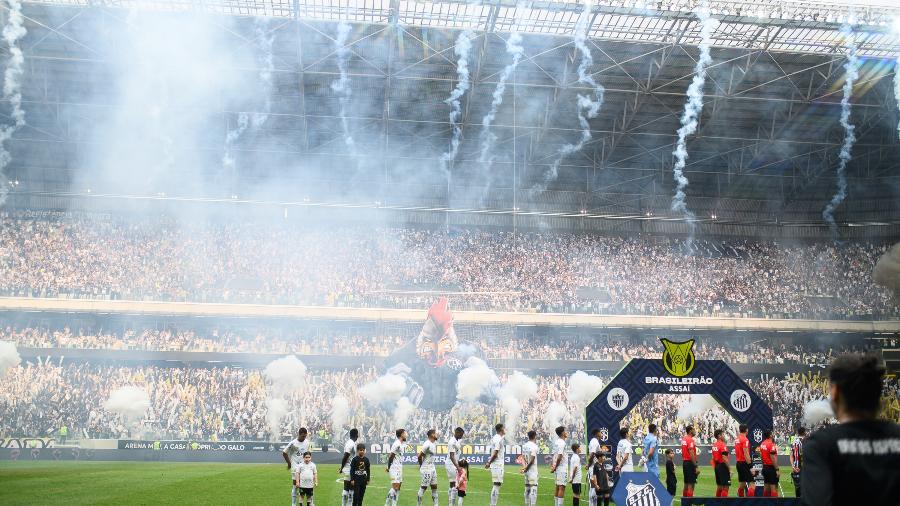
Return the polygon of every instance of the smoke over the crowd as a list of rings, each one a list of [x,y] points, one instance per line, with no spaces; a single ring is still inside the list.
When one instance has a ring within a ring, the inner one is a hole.
[[[18,42],[26,35],[26,30],[23,24],[22,6],[20,0],[7,0],[9,7],[7,14],[7,20],[2,32],[4,41],[9,52],[9,57],[4,74],[3,91],[3,101],[10,103],[12,123],[0,126],[0,207],[5,203],[9,188],[9,183],[6,176],[5,171],[11,160],[11,155],[6,146],[14,133],[25,124],[25,113],[22,107],[22,97],[20,88],[24,62],[24,57]]]
[[[388,373],[379,377],[375,380],[364,385],[359,390],[362,397],[372,404],[385,404],[397,402],[402,396],[406,389],[406,380],[400,375]]]
[[[479,162],[482,166],[485,173],[489,173],[494,156],[493,148],[498,136],[492,132],[491,127],[499,108],[502,104],[507,83],[517,67],[524,53],[521,34],[513,32],[506,41],[506,51],[512,58],[511,62],[506,65],[500,75],[496,86],[492,95],[492,99],[489,110],[482,120],[482,129],[480,135],[480,147]]]
[[[281,424],[289,412],[289,404],[285,398],[303,389],[306,382],[307,367],[294,354],[271,361],[264,370],[263,375],[267,382],[266,413],[266,419],[272,437],[277,439],[280,435]]]
[[[14,343],[6,341],[0,341],[0,377],[6,374],[8,370],[19,365],[21,361],[20,356]]]
[[[416,407],[405,395],[396,402],[393,413],[394,413],[393,422],[396,427],[402,427],[406,425],[412,414],[416,411]]]
[[[457,398],[461,401],[467,403],[472,403],[477,401],[488,392],[491,386],[497,384],[499,380],[494,372],[482,359],[475,357],[469,357],[465,364],[466,366],[457,377]]]
[[[350,79],[349,74],[349,64],[350,50],[347,43],[352,30],[352,26],[345,22],[341,22],[337,28],[337,35],[335,41],[335,51],[339,73],[339,78],[331,83],[331,88],[339,96],[340,108],[339,113],[343,131],[344,141],[346,145],[350,150],[351,154],[355,154],[355,143],[351,133],[348,116],[348,112],[351,95]]]
[[[577,371],[570,376],[567,397],[568,401],[580,408],[584,408],[600,394],[604,387],[602,379],[596,376],[590,375],[583,371]]]
[[[603,104],[605,88],[596,82],[590,72],[593,61],[590,49],[587,45],[588,35],[588,24],[590,20],[593,4],[592,0],[585,0],[584,10],[577,23],[573,39],[576,47],[581,55],[581,60],[577,70],[578,74],[578,82],[591,88],[595,98],[591,98],[590,94],[577,94],[577,112],[581,133],[579,140],[575,144],[567,143],[560,148],[558,157],[551,164],[549,172],[545,175],[544,182],[538,189],[544,190],[547,184],[557,178],[560,165],[565,158],[582,150],[586,144],[592,137],[589,120],[596,119]]]
[[[814,427],[821,424],[830,418],[834,418],[834,413],[830,401],[822,399],[810,401],[803,408],[802,424],[806,427]]]
[[[900,115],[900,58],[898,58],[895,63],[894,72],[894,87],[895,101],[898,108],[898,115]],[[898,131],[898,138],[900,138],[900,118],[898,118],[897,133]]]
[[[703,96],[707,70],[712,60],[710,53],[710,47],[712,43],[712,34],[719,22],[710,16],[709,8],[704,3],[695,12],[700,24],[700,31],[701,41],[699,45],[700,54],[695,66],[693,79],[687,90],[687,100],[680,120],[681,126],[677,131],[678,137],[674,151],[675,161],[673,169],[676,186],[676,192],[671,203],[671,210],[682,214],[692,225],[695,219],[694,213],[689,210],[685,201],[686,195],[685,191],[689,181],[684,172],[689,154],[687,148],[687,137],[695,133],[698,127],[698,122],[703,106]]]
[[[545,410],[543,421],[543,428],[551,434],[556,427],[566,425],[571,417],[566,405],[558,401],[552,401]]]
[[[124,386],[112,391],[104,406],[107,411],[120,415],[129,424],[137,422],[141,419],[150,407],[150,399],[147,393],[143,388],[136,386]]]
[[[873,273],[873,277],[876,283],[892,291],[895,298],[900,301],[900,243],[893,246],[877,260]]]
[[[505,423],[508,433],[515,434],[518,420],[522,412],[524,403],[531,399],[537,394],[538,388],[536,383],[533,379],[518,371],[514,371],[498,391],[498,397],[503,410],[505,413]]]
[[[468,64],[469,54],[471,50],[474,34],[466,29],[458,35],[454,48],[454,52],[457,57],[457,83],[446,102],[452,108],[449,117],[451,123],[452,133],[449,150],[442,155],[442,165],[445,171],[449,171],[449,166],[455,159],[460,145],[462,129],[459,123],[462,114],[461,99],[470,88],[470,78]]]
[[[718,405],[717,401],[711,396],[707,394],[694,394],[689,397],[688,401],[682,404],[679,408],[677,414],[677,418],[681,420],[689,420],[717,407]]]
[[[350,413],[350,404],[348,399],[342,395],[337,395],[332,398],[330,415],[331,421],[332,432],[337,438],[342,432],[349,419]]]
[[[847,60],[844,66],[845,70],[845,78],[841,103],[840,123],[844,130],[845,134],[839,155],[839,160],[836,172],[837,178],[837,190],[824,209],[822,214],[831,231],[832,237],[837,237],[837,227],[834,217],[834,212],[846,197],[847,189],[846,167],[852,156],[851,152],[856,139],[855,134],[855,126],[850,122],[851,108],[850,101],[852,97],[854,84],[858,77],[859,58],[857,52],[857,48],[852,30],[849,25],[845,25],[842,29]]]

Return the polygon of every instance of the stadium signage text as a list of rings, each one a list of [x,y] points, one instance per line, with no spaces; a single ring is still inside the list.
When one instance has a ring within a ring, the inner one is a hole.
[[[645,384],[658,384],[669,385],[669,392],[691,392],[690,387],[693,385],[713,385],[714,381],[713,379],[705,376],[701,376],[697,377],[645,377]]]
[[[177,451],[205,451],[228,452],[261,451],[274,451],[281,447],[272,443],[254,442],[243,442],[239,441],[227,442],[202,442],[182,440],[164,441],[132,440],[118,440],[118,449],[134,450]]]

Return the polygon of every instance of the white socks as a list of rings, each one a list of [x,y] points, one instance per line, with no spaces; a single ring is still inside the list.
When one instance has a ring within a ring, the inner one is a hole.
[[[537,486],[526,486],[525,493],[525,506],[536,506],[537,502]]]
[[[354,497],[354,491],[352,490],[348,490],[347,493],[347,506],[352,506]]]
[[[341,505],[344,506],[352,506],[352,502],[349,502],[349,496],[350,492],[346,490],[343,490],[341,496]]]
[[[588,502],[589,506],[597,506],[597,500],[595,488],[591,487],[587,490],[589,490],[588,498]]]
[[[432,489],[431,494],[433,502],[433,506],[439,506],[438,493],[437,489]]]
[[[500,490],[500,486],[496,484],[494,484],[492,488],[491,494],[490,497],[490,506],[497,506],[497,505],[499,498]]]
[[[385,506],[397,506],[397,503],[399,495],[399,491],[395,490],[394,488],[390,488],[386,499]]]
[[[448,491],[449,501],[448,501],[450,506],[457,506],[457,501],[458,497],[457,490],[455,487],[451,486]]]
[[[556,497],[555,500],[555,505],[558,506],[563,506],[564,504],[564,498]]]
[[[424,488],[420,488],[417,494],[417,504],[418,506],[422,506],[423,497],[425,490]]]
[[[292,506],[297,506],[297,496],[298,492],[296,486],[292,486],[291,498],[291,502]]]

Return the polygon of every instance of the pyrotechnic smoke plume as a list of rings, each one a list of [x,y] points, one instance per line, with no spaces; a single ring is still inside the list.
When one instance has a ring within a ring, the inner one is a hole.
[[[400,375],[388,373],[367,384],[360,388],[359,393],[369,403],[391,409],[394,415],[394,422],[399,426],[404,425],[416,408],[409,398],[404,395],[406,391],[406,380]]]
[[[532,379],[519,371],[514,371],[498,391],[498,397],[503,410],[505,413],[505,424],[509,434],[516,434],[516,427],[525,403],[536,395],[538,390],[536,382]]]
[[[21,361],[20,356],[14,343],[6,341],[0,341],[0,379],[5,375],[6,371],[14,367],[18,366]]]
[[[150,399],[147,393],[143,388],[135,386],[125,386],[112,391],[108,399],[104,404],[104,409],[108,411],[122,416],[128,424],[137,422],[141,419],[150,407]]]
[[[582,371],[577,371],[570,376],[567,397],[568,401],[580,408],[584,408],[597,397],[604,387],[602,379],[596,376],[590,375]]]
[[[570,414],[565,404],[558,401],[552,401],[548,406],[545,413],[544,412],[543,423],[544,429],[550,433],[552,433],[555,428],[562,425],[566,425],[570,417]]]
[[[342,395],[336,395],[331,402],[331,411],[330,416],[331,420],[332,432],[337,438],[343,431],[343,429],[349,419],[350,409],[350,404],[346,397]]]
[[[339,73],[339,78],[331,83],[332,90],[338,95],[340,103],[340,115],[345,143],[350,150],[351,154],[355,154],[355,143],[350,131],[349,121],[347,116],[351,94],[349,71],[349,64],[350,50],[347,44],[352,28],[347,22],[341,22],[338,26],[335,42],[336,54]]]
[[[704,394],[696,394],[690,396],[689,400],[680,406],[677,413],[677,418],[683,420],[687,420],[700,415],[716,407],[718,404],[710,395]]]
[[[458,35],[454,48],[457,59],[457,83],[446,102],[451,108],[449,115],[452,131],[452,136],[449,150],[441,156],[442,166],[445,172],[449,171],[448,165],[456,158],[460,142],[461,130],[459,123],[461,115],[461,99],[470,87],[470,78],[468,64],[468,59],[472,44],[473,33],[466,30]]]
[[[829,226],[833,237],[837,238],[837,226],[833,216],[834,212],[846,197],[847,188],[846,167],[851,157],[852,148],[855,142],[855,126],[850,123],[851,107],[850,101],[852,96],[854,83],[858,77],[858,67],[859,63],[856,45],[854,39],[852,30],[849,25],[843,25],[842,32],[844,39],[844,45],[847,52],[847,60],[844,66],[846,73],[841,104],[840,124],[844,128],[845,136],[840,150],[837,171],[837,191],[823,210],[823,218]]]
[[[898,114],[900,114],[900,57],[896,61],[894,71],[894,88],[895,100],[898,107]],[[897,129],[898,133],[898,137],[900,137],[900,119],[898,119],[898,124]]]
[[[581,55],[581,60],[577,70],[579,83],[590,87],[593,91],[594,99],[588,94],[577,94],[577,112],[579,124],[582,130],[579,140],[575,144],[567,143],[560,148],[558,157],[552,162],[549,172],[545,175],[544,182],[534,189],[544,190],[548,184],[557,178],[560,164],[567,157],[582,150],[585,145],[592,137],[589,121],[597,117],[602,106],[605,92],[604,87],[596,82],[590,72],[593,61],[590,49],[587,45],[588,28],[593,2],[589,0],[585,0],[584,10],[577,23],[573,40],[576,47]]]
[[[900,300],[900,244],[899,242],[879,258],[874,269],[873,276],[876,283],[892,291],[896,299]]]
[[[712,33],[718,24],[717,20],[711,17],[708,7],[704,3],[695,12],[700,22],[700,32],[701,40],[699,46],[700,54],[695,66],[693,79],[687,91],[687,101],[680,121],[681,125],[678,131],[678,138],[674,152],[675,160],[673,171],[676,184],[676,192],[672,200],[671,209],[685,216],[693,229],[695,215],[687,208],[685,200],[686,196],[685,190],[689,183],[688,179],[684,174],[688,153],[686,143],[687,137],[695,133],[698,126],[698,122],[703,106],[703,93],[707,72],[707,68],[711,62],[710,47],[712,43]]]
[[[269,363],[264,370],[263,374],[267,382],[267,394],[266,405],[267,409],[266,418],[271,437],[276,439],[280,436],[281,424],[289,411],[289,402],[284,398],[304,388],[307,368],[296,356],[290,355],[275,360]]]
[[[2,33],[9,52],[9,59],[4,73],[3,100],[10,103],[12,123],[0,127],[0,206],[4,205],[8,192],[8,181],[4,171],[11,161],[11,155],[6,146],[15,131],[22,127],[25,123],[25,113],[21,106],[22,100],[20,82],[23,71],[24,57],[18,42],[26,35],[26,30],[23,24],[22,6],[20,0],[7,0],[9,7],[7,14],[7,21]]]
[[[470,403],[476,402],[483,395],[488,393],[491,386],[497,384],[499,381],[493,370],[482,360],[476,357],[469,357],[465,363],[466,367],[457,375],[457,399],[463,402]]]
[[[403,396],[397,402],[394,408],[394,425],[397,427],[402,427],[406,425],[411,415],[415,412],[416,408],[407,397]]]
[[[834,413],[831,404],[828,400],[815,400],[808,403],[804,406],[802,421],[805,427],[814,427],[821,424],[826,420],[834,417]]]

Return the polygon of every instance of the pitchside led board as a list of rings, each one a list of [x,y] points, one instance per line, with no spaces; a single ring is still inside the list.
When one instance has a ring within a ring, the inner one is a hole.
[[[587,430],[601,429],[601,444],[607,446],[614,452],[618,443],[621,420],[648,394],[709,394],[740,423],[748,424],[750,440],[760,444],[764,432],[773,428],[773,417],[771,408],[722,360],[696,360],[693,351],[694,340],[680,343],[662,339],[664,350],[663,359],[634,359],[628,362],[586,409]]]

